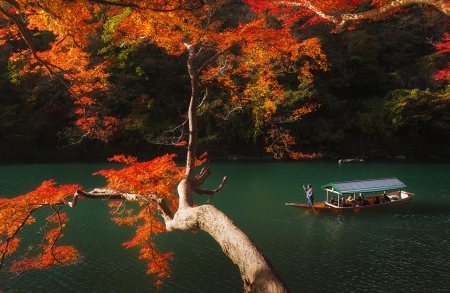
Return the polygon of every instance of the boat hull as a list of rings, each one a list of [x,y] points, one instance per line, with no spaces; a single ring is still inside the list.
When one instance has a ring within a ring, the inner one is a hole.
[[[287,206],[291,206],[297,208],[310,212],[318,213],[327,212],[338,212],[336,213],[345,212],[356,212],[375,209],[384,208],[401,205],[407,204],[411,202],[415,196],[415,194],[407,192],[401,191],[401,197],[398,199],[383,203],[377,204],[373,204],[361,206],[349,207],[334,207],[324,202],[314,203],[314,207],[310,207],[306,204],[294,203],[286,203]]]

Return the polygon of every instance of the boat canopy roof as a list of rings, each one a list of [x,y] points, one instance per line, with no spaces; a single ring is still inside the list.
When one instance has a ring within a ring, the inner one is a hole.
[[[339,182],[335,182],[323,185],[321,188],[328,189],[328,190],[343,194],[348,193],[373,192],[389,190],[405,188],[407,186],[399,180],[394,177],[392,178],[386,178],[376,179],[362,180]]]

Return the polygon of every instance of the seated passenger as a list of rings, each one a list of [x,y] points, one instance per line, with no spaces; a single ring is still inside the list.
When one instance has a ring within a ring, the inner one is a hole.
[[[390,202],[391,200],[387,195],[386,193],[383,194],[385,202]]]
[[[374,204],[380,204],[381,202],[380,203],[380,199],[377,195],[375,198]]]
[[[346,207],[346,206],[345,202],[343,198],[340,198],[339,207]]]
[[[354,199],[353,195],[349,195],[348,200],[347,198],[346,203],[349,205],[347,206],[352,206],[352,207],[356,206],[356,203]]]
[[[337,204],[336,199],[335,201],[335,196],[333,195],[329,202],[332,204]]]

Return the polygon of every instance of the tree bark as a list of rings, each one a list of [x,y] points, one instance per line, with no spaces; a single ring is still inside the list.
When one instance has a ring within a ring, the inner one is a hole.
[[[239,268],[242,280],[244,281],[244,292],[250,292],[285,293],[289,291],[269,261],[247,235],[242,232],[225,214],[211,205],[204,205],[197,207],[192,207],[188,202],[183,202],[186,198],[190,198],[189,193],[192,193],[192,188],[187,179],[183,179],[178,186],[178,191],[180,198],[180,203],[179,208],[172,219],[166,219],[166,227],[168,231],[181,230],[189,231],[192,230],[201,230],[211,235],[221,247],[224,252]]]
[[[199,76],[194,66],[195,51],[197,44],[189,45],[190,44],[185,44],[189,54],[187,63],[188,71],[190,76],[191,82],[191,94],[189,107],[188,111],[189,129],[189,138],[187,154],[186,165],[186,172],[185,177],[192,181],[193,181],[195,176],[195,160],[196,156],[197,132],[197,106],[199,99],[200,93],[199,80]]]

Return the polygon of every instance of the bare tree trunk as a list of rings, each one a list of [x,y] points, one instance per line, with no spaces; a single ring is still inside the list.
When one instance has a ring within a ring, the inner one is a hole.
[[[244,292],[261,293],[288,293],[288,289],[274,269],[270,262],[250,239],[247,235],[240,230],[225,214],[213,206],[208,204],[195,207],[186,199],[192,199],[192,190],[191,181],[185,178],[178,184],[179,202],[179,207],[175,214],[172,214],[166,204],[166,201],[156,196],[142,196],[134,194],[121,193],[105,189],[96,189],[90,192],[86,192],[78,190],[74,196],[72,201],[64,203],[71,207],[75,207],[79,196],[96,199],[124,200],[134,202],[152,202],[156,203],[164,219],[167,231],[183,230],[184,231],[201,230],[211,235],[215,241],[219,244],[224,252],[239,268],[242,279],[244,283],[243,287]]]
[[[172,219],[166,219],[166,227],[168,231],[179,230],[186,230],[186,231],[199,229],[208,233],[218,242],[224,252],[239,268],[244,285],[244,292],[250,292],[259,293],[263,292],[272,293],[285,293],[289,291],[269,261],[250,239],[247,235],[242,232],[226,215],[211,205],[204,205],[197,207],[191,207],[186,202],[182,202],[183,199],[191,197],[186,194],[191,193],[192,189],[187,179],[183,179],[178,186],[178,191],[180,198],[180,203],[179,208]]]
[[[197,207],[193,207],[193,191],[198,190],[199,185],[204,181],[207,176],[203,176],[195,177],[195,155],[197,140],[197,115],[196,113],[200,94],[199,73],[195,69],[194,65],[195,51],[197,44],[192,45],[186,44],[185,45],[189,52],[187,65],[191,80],[192,93],[188,112],[189,122],[189,140],[187,153],[185,178],[178,184],[179,204],[177,212],[172,216],[164,215],[167,231],[180,230],[188,231],[201,229],[211,235],[219,244],[226,255],[239,267],[242,278],[244,282],[244,292],[253,292],[282,293],[289,292],[287,288],[270,263],[252,241],[223,213],[214,207],[208,204]]]
[[[191,82],[191,95],[189,107],[188,111],[189,129],[189,138],[187,154],[186,165],[186,177],[190,180],[194,180],[195,172],[195,159],[196,155],[197,133],[197,109],[200,93],[199,79],[199,75],[194,66],[194,62],[195,54],[196,44],[193,45],[185,44],[186,48],[188,49],[189,55],[187,63],[188,71],[190,76]]]

